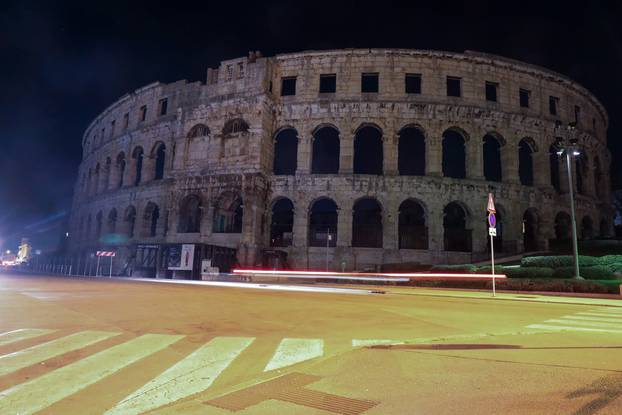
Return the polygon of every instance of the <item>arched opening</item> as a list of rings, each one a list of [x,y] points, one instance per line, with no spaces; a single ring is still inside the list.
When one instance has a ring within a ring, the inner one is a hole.
[[[496,222],[496,236],[492,237],[494,238],[493,244],[495,252],[500,252],[500,253],[504,251],[503,246],[504,224],[504,215],[502,207],[497,203],[495,216]],[[485,227],[485,236],[487,243],[487,247],[486,251],[489,252],[490,250],[490,237],[488,231],[489,224],[488,219],[488,214],[484,215]]]
[[[228,121],[225,124],[222,131],[224,136],[228,135],[240,133],[244,133],[248,132],[249,128],[248,123],[244,120],[240,118],[236,118]]]
[[[117,216],[117,210],[113,208],[109,213],[108,218],[108,227],[107,231],[109,234],[113,234],[116,232]]]
[[[275,175],[292,175],[296,174],[297,164],[298,138],[296,129],[288,128],[278,132],[274,140],[274,152],[273,171]]]
[[[144,153],[142,147],[136,147],[132,153],[132,157],[134,160],[135,169],[134,186],[138,186],[140,184],[142,175],[142,169],[143,159]]]
[[[370,198],[362,198],[355,203],[353,209],[352,240],[352,247],[382,248],[383,244],[382,215],[382,208],[376,199]]]
[[[425,167],[426,163],[425,154],[425,136],[419,128],[413,127],[405,127],[399,132],[398,153],[398,171],[400,175],[406,175],[421,176],[425,175]]]
[[[445,206],[443,213],[444,241],[444,249],[447,251],[454,251],[471,252],[471,230],[467,229],[467,212],[458,202],[452,202]]]
[[[603,179],[603,175],[600,162],[598,156],[595,156],[594,161],[594,189],[597,197],[601,197],[603,196],[602,187]]]
[[[554,144],[549,147],[549,158],[550,176],[551,184],[556,191],[559,192],[561,191],[560,182],[559,161],[559,157],[557,153],[557,149]]]
[[[195,124],[189,131],[187,135],[187,138],[194,138],[207,136],[210,134],[210,130],[207,125],[203,124]]]
[[[157,230],[158,222],[160,214],[158,205],[150,201],[145,208],[143,217],[144,223],[143,227],[145,236],[151,237],[155,237],[157,234]]]
[[[398,229],[399,239],[399,249],[428,249],[428,233],[424,208],[419,202],[411,199],[406,199],[399,207]]]
[[[581,194],[585,194],[585,179],[588,173],[587,169],[588,163],[588,157],[583,150],[580,155],[575,158],[576,174],[575,176],[576,178],[577,193]]]
[[[102,235],[103,215],[104,214],[100,211],[99,211],[96,216],[96,233],[95,235],[97,240],[99,241]]]
[[[529,209],[525,210],[523,217],[523,227],[522,231],[523,235],[523,244],[525,252],[530,252],[537,251],[538,249],[537,233],[538,227],[538,217],[534,209]]]
[[[314,202],[310,209],[309,228],[309,246],[315,247],[322,246],[324,247],[328,245],[332,247],[336,246],[337,236],[337,204],[332,200],[327,198],[323,198]]]
[[[599,235],[601,238],[605,238],[609,236],[609,225],[606,219],[602,218],[604,219],[601,219],[599,229]]]
[[[93,193],[96,194],[99,192],[100,172],[100,165],[101,164],[97,163],[94,173],[93,182]]]
[[[371,126],[365,126],[357,130],[354,140],[354,159],[353,170],[354,174],[363,174],[382,175],[383,171],[383,154],[382,133],[378,128]]]
[[[242,233],[243,209],[243,203],[242,198],[230,192],[226,192],[220,197],[214,212],[213,233]]]
[[[282,198],[273,203],[270,231],[270,245],[276,247],[284,247],[291,246],[292,241],[294,214],[294,207],[292,201],[286,198]]]
[[[112,172],[112,165],[111,158],[107,156],[105,164],[105,170],[104,172],[105,176],[104,185],[102,190],[105,191],[109,189],[110,185],[110,179]]]
[[[125,155],[122,151],[121,153],[119,153],[116,160],[117,178],[118,179],[117,184],[117,188],[121,188],[122,187],[124,183],[125,168],[126,166]]]
[[[519,176],[521,184],[527,186],[533,186],[533,147],[526,139],[522,139],[519,143]]]
[[[157,146],[155,153],[155,169],[154,180],[159,180],[163,179],[164,175],[166,149],[166,146],[162,143]]]
[[[488,181],[502,182],[501,150],[501,144],[497,138],[490,134],[486,134],[483,139],[483,171],[485,179]]]
[[[588,216],[587,215],[583,217],[581,224],[581,239],[585,240],[588,239],[592,239],[594,236],[594,228],[592,219]]]
[[[445,131],[442,136],[442,161],[443,175],[446,177],[457,178],[461,179],[466,177],[466,163],[465,138],[462,134],[455,130],[451,129]]]
[[[127,233],[128,238],[133,238],[134,236],[135,229],[136,213],[136,209],[135,207],[130,205],[126,210],[125,214],[125,218]]]
[[[569,240],[571,237],[571,218],[569,214],[565,212],[559,212],[555,218],[555,234],[556,240],[561,241]]]
[[[190,194],[183,198],[180,204],[178,227],[177,233],[200,233],[200,228],[202,213],[202,203],[200,197],[194,194]]]
[[[318,174],[337,174],[339,171],[340,146],[339,131],[332,127],[326,126],[318,129],[313,133],[312,164],[311,169],[311,173]]]

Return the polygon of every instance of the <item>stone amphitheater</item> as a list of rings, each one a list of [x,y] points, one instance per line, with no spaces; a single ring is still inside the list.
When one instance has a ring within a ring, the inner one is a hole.
[[[588,90],[565,76],[540,67],[502,57],[470,51],[462,53],[422,50],[382,49],[345,49],[294,53],[265,57],[259,52],[220,63],[219,67],[207,70],[206,82],[153,83],[120,98],[94,119],[83,135],[83,160],[79,168],[70,222],[70,251],[78,262],[88,263],[96,250],[116,251],[113,274],[169,278],[199,278],[201,271],[228,271],[232,266],[354,270],[378,269],[393,264],[465,263],[485,259],[490,256],[486,213],[487,195],[495,194],[498,224],[495,248],[499,256],[544,249],[571,236],[567,171],[555,148],[556,136],[572,134],[582,152],[572,163],[579,238],[591,238],[611,235],[612,218],[609,170],[611,157],[606,145],[608,118],[605,108]],[[573,133],[558,127],[576,123]]]

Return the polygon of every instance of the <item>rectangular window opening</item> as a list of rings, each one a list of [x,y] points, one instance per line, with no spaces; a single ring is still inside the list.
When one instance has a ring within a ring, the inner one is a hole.
[[[139,119],[141,122],[146,120],[147,107],[148,106],[144,105],[140,107],[140,112]]]
[[[126,130],[128,128],[129,124],[129,113],[125,113],[123,117],[123,129]]]
[[[169,99],[165,98],[159,101],[159,115],[162,116],[166,115],[167,114],[168,100]]]
[[[239,62],[238,65],[237,78],[240,79],[244,78],[245,74],[244,68],[244,64],[243,62]]]
[[[549,99],[549,111],[550,115],[558,115],[557,107],[558,107],[559,98],[552,96],[550,96]]]
[[[361,77],[361,93],[379,93],[379,73],[363,73]]]
[[[233,65],[227,65],[226,68],[226,76],[225,81],[228,82],[232,80],[233,76]]]
[[[405,94],[421,94],[421,74],[405,74]]]
[[[497,94],[498,90],[498,83],[490,82],[487,81],[485,84],[485,90],[486,100],[490,102],[497,102],[498,100]]]
[[[319,93],[336,93],[336,74],[321,74],[320,76],[320,80]]]
[[[454,97],[460,97],[461,95],[461,78],[448,76],[447,79],[447,96]]]
[[[281,92],[281,96],[292,96],[296,95],[296,77],[284,77],[282,79]]]
[[[581,110],[580,106],[576,105],[574,107],[575,122],[578,126],[580,123],[581,114]]]
[[[519,101],[520,107],[525,108],[529,108],[530,91],[525,89],[519,89]]]
[[[111,122],[110,129],[110,137],[113,137],[114,135],[116,123],[116,120],[112,120]]]

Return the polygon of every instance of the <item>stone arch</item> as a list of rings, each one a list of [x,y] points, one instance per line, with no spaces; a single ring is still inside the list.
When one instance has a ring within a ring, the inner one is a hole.
[[[401,203],[398,210],[398,239],[399,249],[428,249],[428,239],[427,212],[424,203],[416,199],[408,198]]]
[[[312,155],[311,174],[339,174],[340,145],[339,130],[332,125],[324,124],[316,128],[313,133]]]
[[[372,197],[364,197],[359,199],[354,203],[352,212],[353,216],[352,225],[352,247],[382,248],[383,244],[383,240],[382,207],[378,200]]]
[[[363,124],[355,131],[354,144],[353,174],[362,174],[383,175],[383,145],[382,130],[376,124]]]
[[[443,208],[444,248],[445,251],[453,251],[470,252],[472,249],[472,232],[469,228],[470,216],[466,207],[462,202],[454,201],[449,203]]]
[[[131,205],[126,208],[124,215],[124,221],[126,226],[127,234],[128,238],[133,238],[135,233],[136,212],[136,208],[132,205]]]
[[[105,165],[104,170],[104,182],[103,189],[101,190],[105,191],[109,189],[112,172],[112,161],[110,157],[106,157]]]
[[[108,234],[112,234],[116,233],[117,221],[117,211],[114,207],[109,213],[108,215],[107,232]]]
[[[602,167],[598,155],[594,156],[593,169],[594,188],[596,196],[600,198],[603,196],[603,176]]]
[[[582,149],[579,155],[575,157],[575,176],[577,191],[577,193],[582,194],[586,194],[586,180],[588,176],[589,163],[589,159],[586,150]]]
[[[533,139],[526,137],[520,140],[518,147],[519,175],[520,183],[526,186],[533,186],[534,182],[533,159],[533,154],[536,148]]]
[[[242,229],[244,209],[243,200],[237,192],[227,191],[220,195],[215,205],[213,221],[213,233],[241,233]]]
[[[153,237],[157,236],[157,229],[158,223],[160,216],[160,211],[159,207],[156,203],[149,201],[145,207],[143,215],[143,235],[147,237]]]
[[[324,247],[327,245],[335,248],[338,236],[337,232],[338,210],[338,205],[331,199],[326,197],[322,197],[310,203],[309,214],[309,246],[314,247]]]
[[[135,168],[134,172],[134,181],[133,186],[137,186],[141,183],[142,173],[142,169],[144,154],[144,149],[140,146],[136,146],[132,152],[132,156],[133,162]]]
[[[556,191],[559,192],[561,191],[561,187],[560,168],[558,150],[555,144],[551,144],[549,148],[549,160],[550,178],[551,184]]]
[[[158,141],[153,147],[151,151],[151,157],[154,161],[154,180],[159,180],[163,179],[164,175],[165,164],[166,158],[166,146],[163,141]]]
[[[191,128],[186,136],[186,138],[191,139],[199,137],[209,136],[211,132],[208,126],[204,124],[200,123],[196,124]]]
[[[524,211],[522,222],[523,248],[525,252],[537,251],[539,247],[538,244],[538,238],[540,225],[539,216],[538,212],[536,208],[529,208]]]
[[[566,211],[561,211],[556,214],[554,223],[555,239],[558,241],[562,241],[569,240],[572,234],[571,221],[571,217]]]
[[[589,239],[593,239],[595,235],[594,230],[594,226],[592,218],[588,215],[586,215],[582,218],[581,225],[581,239],[584,240]]]
[[[243,133],[247,133],[249,129],[249,125],[244,119],[240,118],[233,118],[235,119],[228,120],[223,127],[222,134],[226,136],[234,134]]]
[[[100,168],[100,164],[98,161],[94,170],[93,181],[93,194],[98,194],[100,189],[99,188],[100,176],[100,172],[101,166]]]
[[[124,182],[125,171],[126,165],[125,154],[124,152],[120,152],[117,156],[116,161],[117,181],[116,186],[117,188],[121,188],[123,186]]]
[[[421,176],[425,175],[426,163],[425,150],[426,152],[426,139],[424,131],[420,126],[413,124],[409,124],[400,129],[398,136],[398,169],[399,175],[408,175]]]
[[[200,230],[203,207],[202,200],[200,196],[196,194],[187,194],[180,202],[179,206],[178,233],[200,233],[201,229]]]
[[[469,138],[464,131],[456,127],[452,127],[444,131],[442,135],[442,164],[443,176],[455,178],[466,178],[466,142]]]
[[[608,219],[602,218],[599,225],[599,234],[600,238],[605,238],[609,236],[609,224],[607,220]]]
[[[293,203],[289,198],[283,197],[279,197],[273,201],[271,209],[270,242],[270,246],[281,247],[291,246],[292,242],[294,215],[294,207]]]
[[[298,139],[298,133],[294,128],[286,127],[278,130],[274,137],[274,148],[273,171],[274,175],[295,175],[297,167]]]
[[[501,148],[506,141],[498,133],[487,133],[483,138],[483,173],[486,180],[489,181],[502,182],[502,177]]]

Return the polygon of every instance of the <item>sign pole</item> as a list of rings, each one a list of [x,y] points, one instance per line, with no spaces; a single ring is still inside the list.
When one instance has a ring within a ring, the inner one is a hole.
[[[97,263],[95,275],[96,276],[100,275],[99,274],[100,260],[101,256],[98,255],[97,258]]]
[[[114,256],[110,256],[110,263],[109,276],[111,279],[112,275],[112,270],[113,260]]]
[[[492,278],[492,283],[493,297],[497,296],[496,295],[495,278],[495,273],[494,252],[494,238],[492,234],[490,236],[491,256],[491,260]]]

